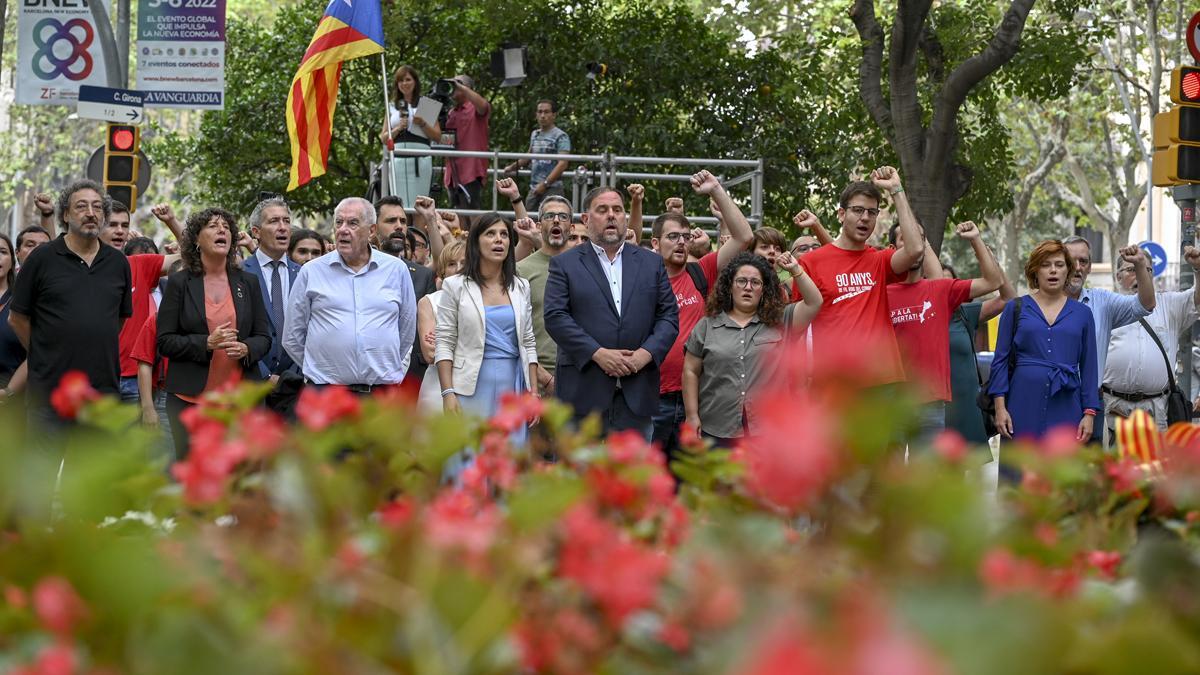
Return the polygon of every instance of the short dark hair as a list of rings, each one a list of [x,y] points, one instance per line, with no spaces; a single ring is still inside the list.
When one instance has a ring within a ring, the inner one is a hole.
[[[112,201],[102,186],[96,181],[89,179],[79,179],[70,184],[59,193],[56,206],[58,227],[63,230],[67,230],[67,223],[65,217],[69,209],[71,197],[78,192],[87,189],[91,189],[101,196],[103,207],[103,219],[105,224],[111,214]]]
[[[135,237],[126,243],[122,252],[127,256],[143,254],[157,254],[158,250],[157,246],[153,240],[147,237]]]
[[[848,206],[851,199],[856,196],[861,195],[875,200],[877,204],[882,202],[882,194],[878,188],[872,182],[866,181],[853,181],[843,191],[840,197],[839,206],[844,209]]]
[[[25,239],[30,235],[39,233],[45,235],[49,238],[52,238],[49,232],[46,231],[43,227],[36,225],[32,225],[21,230],[18,234],[16,240],[16,248],[20,249]]]
[[[614,186],[599,186],[589,191],[585,196],[582,203],[582,211],[588,211],[592,202],[599,196],[610,192],[618,194],[624,204],[627,196],[624,190]]]
[[[212,219],[218,217],[224,220],[229,227],[231,239],[226,267],[228,271],[232,272],[238,268],[237,249],[237,244],[239,233],[236,220],[232,213],[218,207],[210,207],[192,214],[187,218],[180,248],[181,258],[184,262],[186,269],[197,275],[203,275],[204,271],[200,253],[198,249],[197,239],[200,232]]]
[[[315,240],[324,248],[325,239],[323,235],[314,230],[301,228],[294,228],[291,232],[288,251],[289,256],[293,253],[299,241],[308,239]]]
[[[893,247],[896,246],[898,240],[900,223],[895,221],[889,229],[888,240]],[[918,229],[924,234],[923,226],[918,223]]]
[[[377,213],[381,211],[383,206],[397,206],[404,209],[404,202],[399,196],[393,195],[389,195],[379,198],[374,204],[374,208],[376,209]]]
[[[535,107],[543,103],[549,103],[552,112],[557,113],[559,109],[558,104],[556,100],[552,98],[543,98],[536,101]]]
[[[775,245],[780,251],[784,251],[788,250],[786,237],[777,229],[769,226],[765,226],[754,230],[751,251],[755,248],[762,244]]]
[[[498,222],[502,222],[506,227],[509,239],[509,247],[507,255],[501,265],[501,280],[504,288],[511,289],[514,285],[516,277],[515,247],[517,242],[512,223],[497,213],[493,212],[479,217],[471,227],[467,239],[463,275],[477,284],[482,285],[483,281],[481,273],[482,261],[480,241],[482,234],[488,229]]]
[[[652,238],[661,238],[663,230],[667,222],[672,222],[685,227],[690,231],[693,228],[690,222],[683,214],[675,213],[665,213],[658,216],[652,223]]]
[[[130,210],[128,206],[119,200],[109,198],[111,206],[109,215],[123,213],[130,213]]]

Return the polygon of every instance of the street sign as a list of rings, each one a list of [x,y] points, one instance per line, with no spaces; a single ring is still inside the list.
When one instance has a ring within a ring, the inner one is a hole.
[[[1188,24],[1186,34],[1186,42],[1190,53],[1197,64],[1200,64],[1200,12],[1196,12],[1191,18]]]
[[[143,95],[139,91],[80,85],[77,112],[80,118],[93,119],[128,124],[141,124],[144,118],[143,103]]]
[[[1152,263],[1153,276],[1157,277],[1161,275],[1165,272],[1167,265],[1167,255],[1164,247],[1155,242],[1149,241],[1145,241],[1138,244],[1139,248],[1145,250],[1148,254]]]

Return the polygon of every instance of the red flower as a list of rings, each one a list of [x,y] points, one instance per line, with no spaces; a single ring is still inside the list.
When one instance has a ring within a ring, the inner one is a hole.
[[[1122,555],[1116,551],[1110,551],[1092,550],[1087,553],[1086,559],[1088,564],[1093,568],[1099,572],[1101,576],[1109,580],[1116,580],[1122,560]]]
[[[1053,547],[1058,541],[1058,531],[1056,527],[1047,523],[1039,523],[1034,528],[1034,537],[1046,547]]]
[[[1113,489],[1119,494],[1129,494],[1137,491],[1144,475],[1137,462],[1128,458],[1110,461],[1105,466],[1105,473],[1112,482]]]
[[[424,521],[425,533],[431,544],[439,549],[463,552],[471,559],[477,561],[488,552],[496,540],[502,520],[501,514],[495,504],[482,504],[466,492],[454,490],[441,493],[427,509]]]
[[[679,435],[679,442],[682,447],[689,450],[700,450],[703,446],[703,442],[695,427],[685,422],[680,426]]]
[[[41,623],[49,630],[61,636],[69,635],[74,627],[87,615],[87,609],[82,600],[76,593],[70,582],[58,575],[41,579],[33,589],[32,596],[34,610]]]
[[[287,428],[281,417],[273,412],[262,408],[253,408],[242,415],[239,421],[239,429],[248,446],[249,455],[254,458],[263,458],[273,455],[280,449],[287,437]]]
[[[677,652],[684,652],[689,648],[691,641],[691,637],[685,626],[673,621],[667,621],[661,625],[658,635],[658,638],[661,642]]]
[[[608,455],[617,465],[651,464],[665,466],[665,460],[662,452],[657,450],[640,434],[634,431],[628,430],[610,434],[607,440]]]
[[[25,609],[28,603],[28,599],[23,589],[9,584],[4,587],[4,597],[7,604],[16,609]]]
[[[938,434],[933,441],[933,449],[945,460],[952,463],[959,463],[966,458],[969,449],[967,444],[963,437],[957,432],[953,430],[945,430]]]
[[[840,672],[819,648],[813,638],[800,629],[793,619],[782,619],[776,621],[774,626],[770,627],[756,647],[748,663],[734,671],[738,675],[834,675]]]
[[[360,400],[346,388],[341,386],[329,386],[321,387],[307,386],[302,391],[296,406],[297,417],[304,426],[313,431],[322,431],[336,421],[345,418],[355,418],[360,414],[361,408]]]
[[[831,418],[822,407],[812,402],[801,406],[788,397],[759,398],[758,433],[741,444],[735,454],[746,466],[746,486],[768,505],[791,512],[806,506],[822,491],[834,475],[838,465],[838,450],[835,446]]]
[[[640,495],[640,491],[637,485],[623,478],[610,469],[598,467],[591,467],[586,474],[587,482],[596,496],[597,501],[604,506],[620,509],[628,509],[633,507]]]
[[[99,399],[100,395],[92,386],[86,374],[77,370],[71,370],[64,374],[55,390],[51,394],[50,402],[59,417],[69,420],[75,418],[84,404]]]
[[[190,453],[185,461],[174,464],[171,468],[172,474],[184,487],[184,495],[186,500],[194,504],[207,504],[219,501],[224,493],[226,481],[235,467],[249,457],[248,447],[245,441],[239,440],[226,441],[206,436],[203,442],[198,444],[193,437]]]
[[[1051,430],[1044,436],[1039,449],[1044,456],[1051,458],[1061,458],[1074,456],[1080,448],[1080,444],[1076,437],[1077,427],[1066,425],[1061,425]]]
[[[1074,568],[1046,568],[1031,560],[1020,558],[1005,549],[993,549],[986,554],[980,565],[980,577],[992,595],[1022,592],[1030,592],[1050,597],[1063,597],[1073,594],[1077,588],[1080,580],[1079,571]]]
[[[409,497],[401,497],[387,503],[378,509],[376,513],[381,524],[390,529],[397,530],[402,528],[412,521],[416,511],[415,501]]]
[[[56,643],[46,647],[40,652],[34,665],[34,672],[38,675],[73,675],[76,671],[78,665],[74,651],[70,645],[61,643]]]
[[[544,404],[539,397],[531,393],[518,393],[509,391],[502,395],[496,414],[490,419],[489,423],[492,428],[510,433],[523,427],[530,422],[540,417],[544,411]]]

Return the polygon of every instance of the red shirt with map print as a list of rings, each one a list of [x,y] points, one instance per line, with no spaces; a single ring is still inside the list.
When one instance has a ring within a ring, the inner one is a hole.
[[[123,324],[119,337],[120,377],[136,377],[138,369],[137,361],[130,356],[137,338],[148,317],[154,312],[151,294],[158,285],[165,256],[157,254],[132,255],[128,259],[131,268],[132,286],[133,315]]]
[[[823,303],[812,325],[813,357],[818,362],[826,355],[849,349],[867,349],[874,381],[863,382],[868,386],[881,385],[904,380],[904,371],[889,314],[887,284],[903,280],[906,276],[896,274],[890,265],[895,249],[880,250],[870,247],[860,250],[845,250],[829,244],[809,253],[799,261],[822,294]]]
[[[660,367],[660,394],[682,391],[682,374],[684,358],[684,346],[694,328],[704,316],[706,299],[697,288],[691,274],[685,268],[669,279],[679,308],[679,331],[678,336]],[[702,257],[698,262],[708,283],[710,293],[714,291],[718,273],[717,252],[711,252]]]
[[[949,352],[949,324],[955,310],[970,298],[972,280],[944,279],[922,280],[912,283],[894,283],[887,286],[890,316],[901,351],[909,368],[909,379],[919,383],[922,388],[920,393],[922,402],[951,400],[951,382]]]

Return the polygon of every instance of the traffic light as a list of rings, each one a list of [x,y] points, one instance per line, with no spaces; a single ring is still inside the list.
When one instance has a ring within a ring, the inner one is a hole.
[[[1153,153],[1151,172],[1153,185],[1161,187],[1200,183],[1200,67],[1180,66],[1172,71],[1171,78],[1170,97],[1175,106],[1154,116],[1152,133]]]
[[[135,210],[138,193],[137,182],[139,167],[139,156],[140,133],[138,126],[123,124],[109,123],[107,127],[106,142],[104,147],[103,170],[103,186],[110,197],[126,204],[131,211]]]

